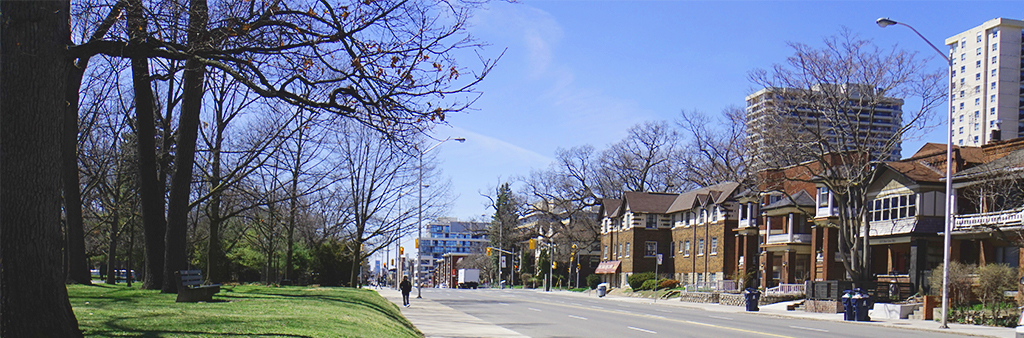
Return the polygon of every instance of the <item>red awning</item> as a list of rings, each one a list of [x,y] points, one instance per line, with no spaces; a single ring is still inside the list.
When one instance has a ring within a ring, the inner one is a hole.
[[[606,261],[604,262],[600,262],[599,265],[595,271],[596,274],[612,274],[617,273],[620,265],[621,261]]]

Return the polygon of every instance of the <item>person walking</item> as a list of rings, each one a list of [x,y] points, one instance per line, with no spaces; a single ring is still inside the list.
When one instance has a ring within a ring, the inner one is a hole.
[[[400,289],[402,293],[403,299],[403,306],[408,307],[409,305],[409,297],[412,289],[412,285],[408,279],[408,276],[404,276],[400,284]]]

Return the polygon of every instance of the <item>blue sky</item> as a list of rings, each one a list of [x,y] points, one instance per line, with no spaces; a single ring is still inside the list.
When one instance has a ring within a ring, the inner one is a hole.
[[[681,110],[698,110],[716,116],[727,106],[744,106],[744,97],[754,91],[747,75],[751,70],[782,62],[793,52],[785,43],[798,42],[820,47],[821,37],[837,34],[843,26],[883,47],[895,45],[931,58],[934,69],[943,69],[946,63],[912,31],[902,26],[879,28],[874,21],[883,16],[911,25],[945,52],[944,39],[998,17],[1022,20],[1024,8],[1019,1],[775,1],[521,1],[517,3],[493,1],[473,17],[470,33],[490,45],[480,53],[491,58],[508,49],[494,71],[477,88],[484,93],[470,113],[449,115],[449,125],[436,128],[435,137],[466,137],[466,143],[448,142],[436,149],[444,174],[450,176],[455,202],[449,215],[464,220],[492,214],[480,193],[491,193],[500,182],[549,166],[557,149],[589,144],[600,150],[623,138],[628,127],[647,120],[676,120]],[[904,156],[914,153],[925,141],[945,143],[942,130],[903,144]],[[461,62],[471,67],[473,58]]]

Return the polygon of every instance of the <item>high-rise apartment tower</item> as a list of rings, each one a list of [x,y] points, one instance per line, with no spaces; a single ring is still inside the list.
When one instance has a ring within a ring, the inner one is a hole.
[[[952,63],[950,71],[951,86],[950,97],[953,122],[952,139],[954,144],[962,146],[980,146],[990,142],[1020,137],[1024,136],[1024,88],[1021,81],[1024,77],[1022,53],[1022,32],[1024,21],[1001,18],[996,18],[945,40]]]

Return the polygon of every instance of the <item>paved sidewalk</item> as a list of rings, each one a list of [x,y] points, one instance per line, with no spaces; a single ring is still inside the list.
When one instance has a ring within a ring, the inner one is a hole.
[[[496,337],[527,337],[511,330],[492,324],[434,301],[426,299],[415,299],[415,291],[410,297],[410,307],[403,307],[401,293],[397,290],[385,288],[383,289],[375,289],[381,296],[399,306],[403,315],[427,337]]]

